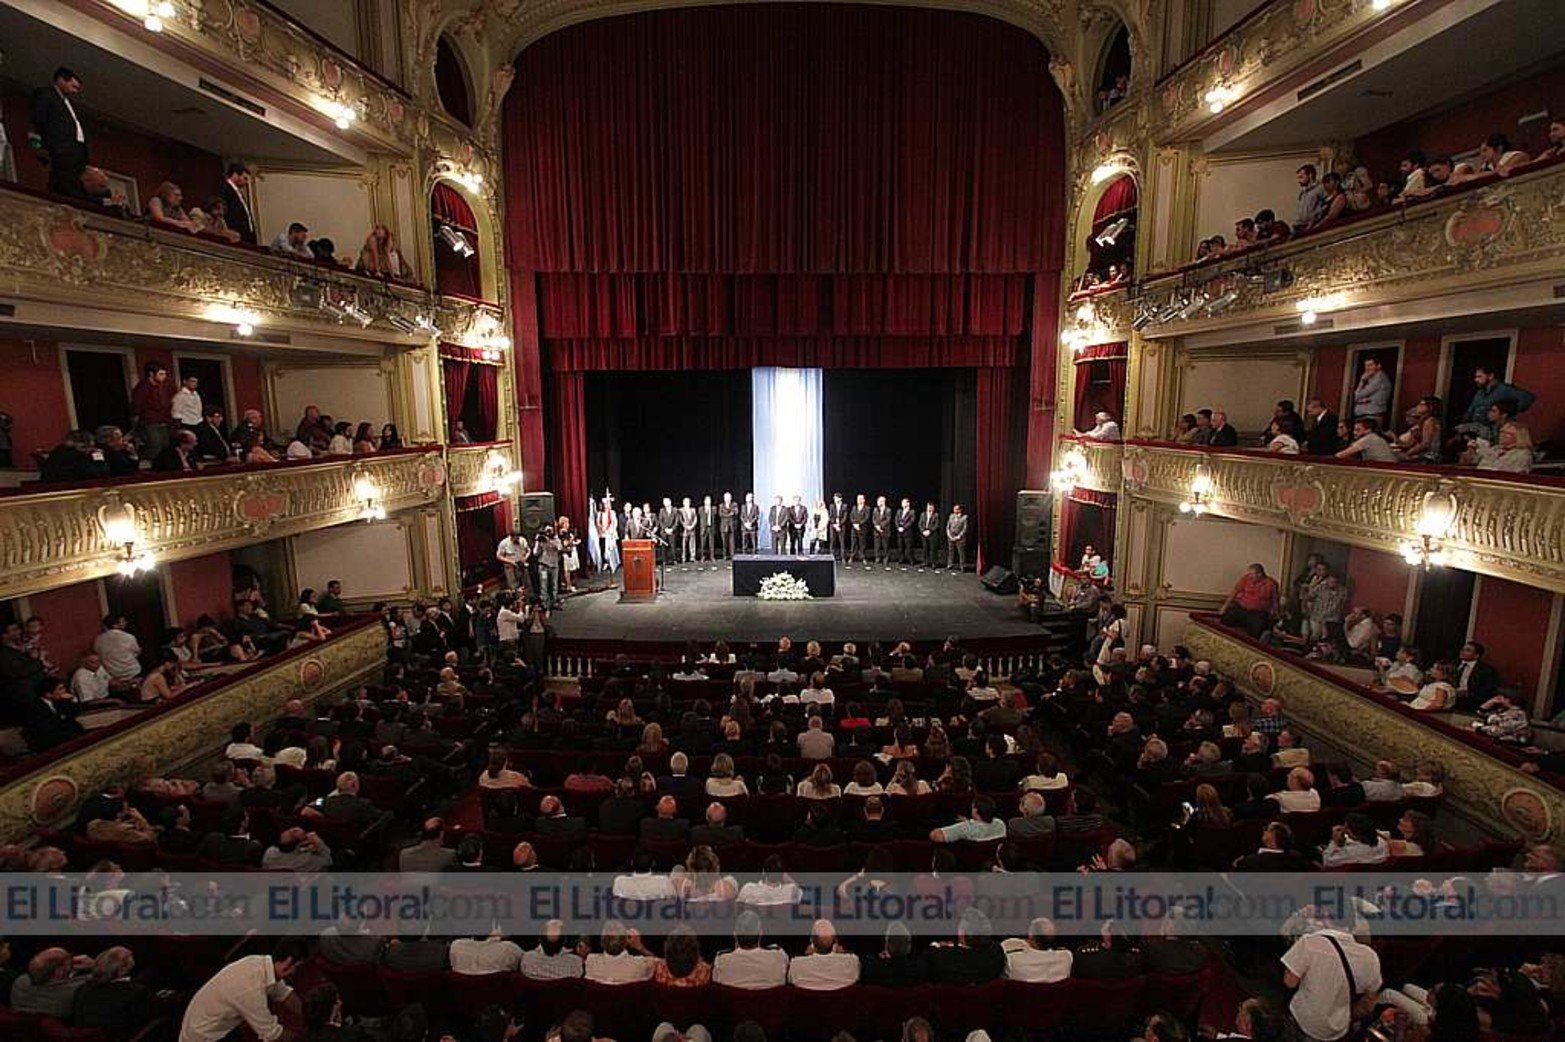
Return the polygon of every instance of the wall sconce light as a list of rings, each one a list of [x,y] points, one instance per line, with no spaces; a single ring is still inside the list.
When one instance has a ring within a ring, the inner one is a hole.
[[[335,126],[340,130],[348,130],[358,117],[357,109],[352,105],[333,99],[323,99],[317,103],[318,109],[332,120]]]
[[[1208,90],[1203,98],[1211,114],[1219,114],[1238,97],[1237,89],[1227,84],[1220,84]]]
[[[354,497],[362,503],[362,508],[358,517],[368,523],[386,519],[385,507],[377,502],[380,496],[380,490],[373,480],[365,476],[361,476],[354,481],[353,491]]]
[[[231,324],[236,335],[247,338],[254,334],[256,326],[261,323],[261,316],[255,311],[235,305],[223,303],[212,303],[206,309],[206,315],[211,321]]]
[[[1372,0],[1372,9],[1377,12],[1383,12],[1387,10],[1395,4],[1397,0]]]
[[[1202,516],[1208,511],[1211,504],[1214,485],[1211,473],[1205,464],[1199,464],[1191,481],[1189,493],[1186,499],[1179,504],[1179,512],[1198,517]]]
[[[1458,505],[1454,495],[1444,490],[1434,490],[1425,495],[1414,528],[1415,539],[1404,544],[1401,549],[1402,556],[1410,566],[1425,569],[1443,566],[1446,561],[1443,545],[1456,521]]]
[[[481,191],[484,180],[482,173],[475,170],[465,170],[451,175],[471,193],[477,194]]]
[[[1053,490],[1067,494],[1081,482],[1087,471],[1087,462],[1081,450],[1073,448],[1062,456],[1060,468],[1050,472],[1050,485]]]
[[[123,577],[131,578],[154,567],[156,560],[152,553],[144,549],[137,551],[137,544],[141,542],[142,537],[135,520],[134,510],[129,504],[117,503],[99,509],[99,522],[106,540],[116,547],[117,572]]]
[[[1336,295],[1329,296],[1309,297],[1299,300],[1295,306],[1300,315],[1301,323],[1306,326],[1315,325],[1320,313],[1332,311],[1342,306],[1342,299]]]
[[[522,472],[511,469],[510,462],[502,452],[492,449],[486,456],[484,466],[490,489],[496,493],[507,494],[521,482]]]
[[[168,0],[114,0],[116,6],[131,16],[141,19],[144,27],[150,32],[157,33],[163,30],[167,21],[174,18],[177,14],[174,4]]]

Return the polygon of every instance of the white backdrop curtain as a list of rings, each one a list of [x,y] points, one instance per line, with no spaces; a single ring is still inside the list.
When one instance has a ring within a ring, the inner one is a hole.
[[[770,546],[770,532],[766,521],[775,496],[782,496],[786,505],[798,494],[809,509],[822,497],[823,473],[823,371],[817,367],[804,369],[765,367],[752,369],[753,470],[756,500],[761,509],[760,546]]]

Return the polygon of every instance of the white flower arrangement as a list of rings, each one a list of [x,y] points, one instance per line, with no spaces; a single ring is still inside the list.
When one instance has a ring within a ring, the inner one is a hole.
[[[794,601],[807,600],[811,598],[807,583],[803,579],[795,577],[785,572],[779,572],[762,580],[757,596],[759,600],[774,601]]]

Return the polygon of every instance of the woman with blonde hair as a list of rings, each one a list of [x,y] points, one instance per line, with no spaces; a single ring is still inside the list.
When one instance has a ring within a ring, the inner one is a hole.
[[[659,723],[653,722],[646,724],[642,732],[642,737],[636,752],[646,755],[660,755],[668,751],[668,744],[663,735],[663,729]]]
[[[412,279],[412,273],[399,251],[393,234],[385,224],[375,224],[366,239],[358,259],[358,269],[365,274],[398,279]]]
[[[705,785],[707,795],[715,797],[749,796],[749,790],[743,778],[735,776],[735,766],[732,757],[726,753],[718,753],[712,760],[709,770],[709,775]]]
[[[910,760],[905,759],[898,762],[892,778],[884,790],[886,795],[919,796],[928,795],[931,790],[929,784],[917,777],[915,764]]]
[[[1202,828],[1221,828],[1233,824],[1232,810],[1224,805],[1216,787],[1210,784],[1203,783],[1196,787],[1194,808],[1186,820],[1187,826]]]
[[[690,851],[682,870],[677,869],[670,877],[677,894],[687,902],[705,902],[732,901],[737,895],[738,889],[736,881],[731,877],[723,874],[718,857],[709,845],[698,845]]]
[[[607,722],[623,732],[642,727],[644,722],[637,715],[633,701],[629,698],[621,698],[614,709],[607,716]]]
[[[817,764],[809,776],[798,784],[796,795],[805,799],[834,799],[841,796],[841,788],[834,783],[832,771],[828,764],[822,762]]]

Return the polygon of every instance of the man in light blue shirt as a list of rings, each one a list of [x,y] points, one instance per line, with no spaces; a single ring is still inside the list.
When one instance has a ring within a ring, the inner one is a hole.
[[[996,808],[993,799],[987,796],[981,795],[975,798],[971,807],[971,816],[948,826],[932,830],[929,837],[932,842],[949,843],[962,841],[983,842],[1003,839],[1006,834],[1006,823],[995,818]]]

